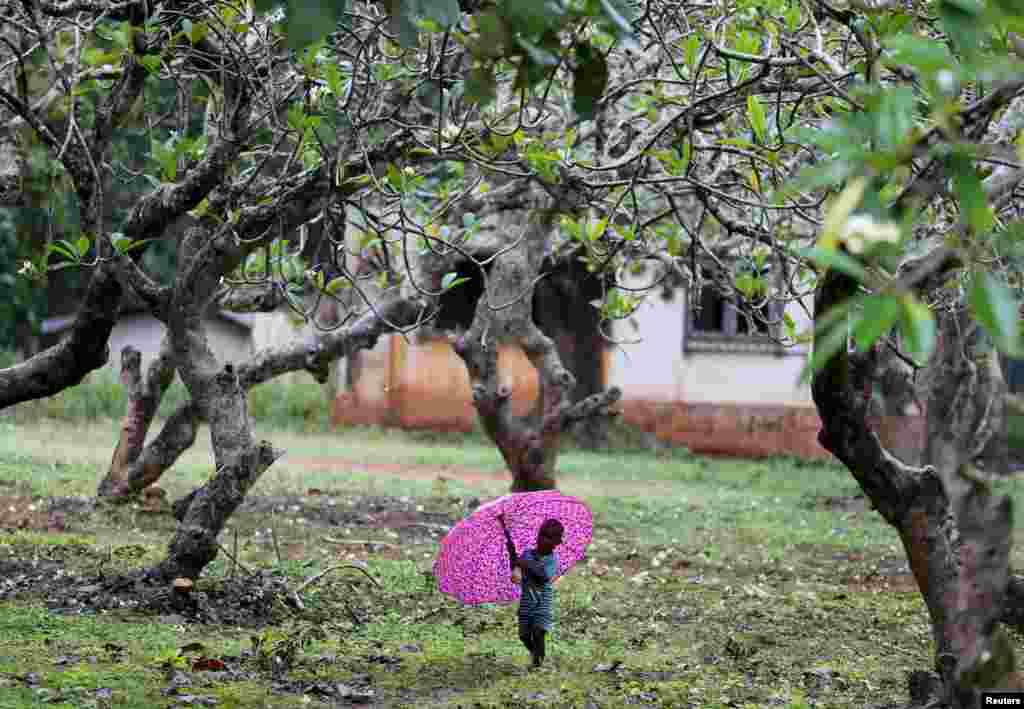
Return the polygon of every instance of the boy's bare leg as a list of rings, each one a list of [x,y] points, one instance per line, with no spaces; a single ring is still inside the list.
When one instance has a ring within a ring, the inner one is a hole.
[[[519,631],[519,638],[529,652],[533,655],[534,653],[534,642],[532,630],[532,627],[521,625]]]
[[[540,667],[545,658],[546,649],[545,644],[546,632],[542,627],[532,627],[532,648],[531,652],[533,656],[533,667]]]

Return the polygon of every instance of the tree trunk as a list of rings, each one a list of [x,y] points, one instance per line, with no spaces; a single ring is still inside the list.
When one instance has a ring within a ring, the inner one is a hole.
[[[598,393],[573,405],[570,399],[576,380],[563,365],[554,341],[542,332],[533,320],[533,296],[543,257],[547,250],[554,212],[540,209],[526,226],[526,232],[516,247],[505,252],[493,262],[487,280],[487,287],[478,302],[470,330],[455,339],[453,347],[465,363],[469,374],[474,404],[486,433],[499,449],[514,479],[511,488],[515,492],[552,489],[556,486],[555,469],[563,432],[572,424],[585,418],[608,415],[608,407],[622,395],[617,388]],[[514,416],[510,409],[511,387],[502,381],[498,369],[498,347],[510,344],[520,346],[538,373],[539,391],[533,411],[527,416]]]
[[[218,552],[217,537],[227,520],[259,477],[281,454],[265,442],[254,443],[247,408],[246,393],[232,364],[221,366],[209,345],[200,319],[217,288],[221,275],[239,261],[243,252],[232,247],[229,235],[198,226],[188,232],[180,247],[179,260],[188,267],[180,267],[167,322],[168,336],[178,371],[200,416],[208,422],[214,456],[215,472],[209,481],[191,495],[187,509],[180,509],[180,523],[170,544],[168,557],[149,573],[159,579],[179,577],[196,578]]]
[[[144,448],[146,437],[162,398],[174,375],[169,340],[165,337],[158,355],[149,365],[145,379],[141,375],[141,352],[129,346],[122,349],[121,381],[126,390],[127,398],[126,411],[121,423],[119,439],[108,472],[98,485],[97,496],[121,496],[128,492],[127,480],[131,466],[137,462]]]
[[[533,302],[533,317],[538,327],[555,341],[558,353],[566,367],[575,377],[576,385],[571,394],[572,403],[577,403],[604,390],[603,356],[607,345],[600,331],[600,313],[590,302],[603,296],[599,277],[586,271],[578,261],[574,259],[555,267],[552,273],[537,284]],[[578,446],[589,449],[599,449],[607,444],[608,416],[596,416],[584,419],[570,430]]]
[[[187,509],[178,508],[180,522],[170,544],[167,558],[151,571],[152,575],[163,580],[181,577],[195,579],[218,554],[217,538],[227,521],[244,499],[247,492],[263,473],[284,452],[275,449],[265,441],[253,446],[250,435],[245,394],[230,364],[209,381],[209,403],[221,407],[210,424],[217,464],[216,472],[210,480],[190,495]]]
[[[51,396],[79,383],[87,374],[105,365],[109,358],[108,338],[117,320],[117,313],[123,289],[116,275],[116,266],[110,261],[97,266],[71,331],[61,341],[21,363],[5,369],[0,369],[0,410],[25,401]]]
[[[871,375],[863,357],[840,350],[813,379],[812,393],[824,426],[818,440],[847,466],[877,510],[897,530],[930,615],[935,646],[935,668],[941,678],[942,700],[954,707],[976,707],[981,689],[1012,685],[1016,680],[1011,647],[997,624],[1006,590],[1012,521],[1010,499],[991,494],[986,483],[970,473],[970,466],[992,438],[1006,433],[1000,405],[1005,387],[991,356],[979,354],[972,340],[961,336],[965,317],[942,316],[938,321],[942,345],[933,356],[927,379],[931,384],[927,403],[928,445],[923,469],[906,465],[888,453],[868,426],[863,380]],[[829,270],[819,287],[814,310],[819,318],[858,290],[856,280]]]

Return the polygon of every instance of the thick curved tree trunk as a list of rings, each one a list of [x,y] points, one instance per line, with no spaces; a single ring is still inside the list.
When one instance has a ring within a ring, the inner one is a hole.
[[[563,433],[574,423],[588,417],[608,415],[608,409],[622,394],[617,388],[595,394],[575,404],[570,401],[576,378],[563,366],[554,341],[541,331],[533,320],[533,293],[550,236],[554,213],[548,209],[534,214],[519,245],[496,258],[487,277],[487,287],[478,302],[471,328],[453,341],[454,350],[463,359],[469,373],[474,404],[486,433],[497,446],[514,478],[511,488],[515,492],[551,489],[556,486],[555,470]],[[511,388],[502,382],[498,365],[498,347],[511,344],[520,346],[539,375],[538,397],[532,413],[522,417],[512,414],[510,404]]]
[[[924,468],[907,466],[886,451],[867,423],[867,402],[863,392],[863,376],[871,376],[860,356],[841,349],[814,379],[812,389],[823,427],[818,440],[847,466],[880,514],[897,530],[929,613],[935,646],[935,668],[941,678],[941,699],[950,706],[977,707],[981,690],[1015,683],[1012,648],[998,626],[1006,590],[1012,521],[1010,499],[991,494],[987,484],[970,473],[971,465],[1004,423],[1001,407],[1006,388],[991,357],[979,353],[971,340],[963,337],[965,317],[942,316],[939,321],[941,344],[929,367],[928,440]],[[856,281],[840,273],[829,270],[818,289],[815,312],[820,316],[858,291]]]
[[[205,366],[214,360],[208,350],[201,357],[202,365],[192,367],[187,375],[192,384],[203,388],[203,408],[208,412],[217,470],[209,481],[191,494],[187,509],[181,510],[179,525],[169,546],[168,557],[150,572],[158,578],[169,579],[179,577],[196,578],[218,554],[217,538],[227,521],[243,500],[249,489],[283,452],[275,449],[267,442],[255,443],[251,438],[245,393],[232,366],[228,365],[211,376]]]

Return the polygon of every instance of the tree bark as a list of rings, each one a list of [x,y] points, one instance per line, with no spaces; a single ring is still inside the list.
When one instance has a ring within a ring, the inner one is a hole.
[[[987,484],[967,474],[967,468],[981,453],[976,442],[998,434],[999,411],[993,408],[993,398],[1001,399],[1000,378],[991,374],[990,357],[979,354],[971,341],[957,334],[960,321],[946,315],[938,321],[943,345],[932,358],[928,405],[928,448],[925,454],[926,467],[916,468],[902,463],[885,450],[867,424],[867,401],[863,394],[863,378],[871,375],[860,356],[841,349],[813,379],[812,392],[823,426],[818,440],[847,466],[877,510],[899,534],[931,620],[935,650],[935,668],[942,680],[943,701],[954,707],[976,707],[980,690],[1014,683],[1012,648],[997,625],[1005,595],[1012,523],[1010,499],[991,494]],[[857,282],[844,274],[828,271],[819,287],[814,308],[818,317],[857,292]]]
[[[227,366],[208,381],[208,405],[221,407],[211,419],[211,432],[217,464],[216,472],[209,481],[191,494],[187,509],[183,510],[178,527],[170,544],[167,558],[151,571],[152,576],[164,580],[182,577],[196,579],[218,553],[217,539],[227,520],[242,502],[249,489],[283,452],[275,449],[267,442],[253,443],[250,435],[245,394],[231,365]]]
[[[537,283],[533,303],[534,320],[538,327],[555,341],[559,355],[566,367],[575,376],[576,386],[571,393],[573,404],[604,390],[603,354],[607,345],[600,331],[600,314],[590,303],[602,297],[601,281],[597,276],[586,271],[581,263],[573,258],[553,267],[551,274]],[[607,443],[608,417],[596,416],[584,419],[570,430],[578,446],[589,449],[602,448]]]
[[[97,496],[115,496],[127,490],[125,484],[129,469],[141,456],[149,429],[164,394],[174,377],[174,370],[171,357],[169,340],[165,337],[158,355],[150,364],[144,379],[141,374],[141,352],[129,346],[122,349],[121,381],[126,390],[127,398],[126,411],[121,423],[119,439],[108,472],[98,485]]]
[[[71,330],[61,341],[23,362],[0,371],[0,410],[25,401],[51,396],[82,381],[86,375],[106,364],[109,358],[108,338],[117,320],[117,313],[122,293],[122,287],[116,275],[114,263],[108,262],[98,266],[92,277],[82,305]]]
[[[469,374],[474,405],[486,433],[499,449],[513,477],[512,492],[552,489],[556,487],[555,470],[563,432],[572,424],[589,417],[608,415],[608,409],[622,394],[617,388],[595,394],[574,405],[570,399],[576,380],[563,365],[555,344],[534,322],[532,306],[534,289],[547,248],[554,215],[553,209],[537,211],[526,226],[526,232],[516,247],[505,252],[493,262],[487,280],[487,287],[478,302],[471,328],[452,342],[455,352],[463,359]],[[538,373],[539,389],[533,411],[526,416],[513,416],[510,407],[511,387],[501,380],[498,364],[498,348],[509,344],[520,346]]]

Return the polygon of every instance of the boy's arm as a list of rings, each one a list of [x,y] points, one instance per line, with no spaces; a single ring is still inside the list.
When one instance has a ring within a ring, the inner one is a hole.
[[[517,564],[517,555],[515,547],[504,521],[503,515],[499,515],[498,519],[501,525],[502,530],[506,539],[506,546],[510,561],[510,566],[514,568]]]

